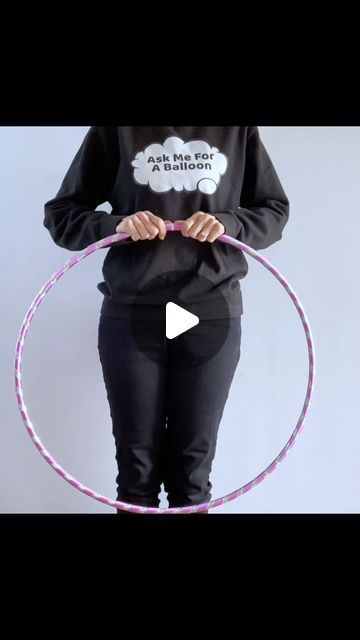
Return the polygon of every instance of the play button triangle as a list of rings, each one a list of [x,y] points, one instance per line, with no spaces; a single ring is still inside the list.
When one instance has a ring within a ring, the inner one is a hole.
[[[199,323],[199,318],[178,305],[169,301],[166,305],[166,336],[168,339],[172,339],[192,328]]]

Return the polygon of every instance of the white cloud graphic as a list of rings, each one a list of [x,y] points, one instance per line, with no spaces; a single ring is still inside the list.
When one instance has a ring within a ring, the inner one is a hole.
[[[216,191],[222,176],[226,171],[228,163],[226,156],[215,147],[211,147],[208,143],[202,140],[194,140],[186,143],[178,137],[170,137],[162,144],[155,143],[150,145],[143,151],[138,153],[132,163],[134,170],[134,181],[142,185],[149,185],[152,190],[159,193],[164,193],[173,189],[178,192],[198,190],[205,194],[212,194]]]

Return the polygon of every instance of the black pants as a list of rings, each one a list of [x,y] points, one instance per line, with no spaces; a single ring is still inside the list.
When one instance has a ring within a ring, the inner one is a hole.
[[[157,321],[137,320],[137,336],[141,331],[146,336],[147,352],[157,356],[151,360],[139,347],[132,333],[133,327],[129,320],[101,315],[98,330],[98,348],[112,421],[112,430],[115,440],[117,467],[117,499],[136,505],[159,507],[160,484],[164,483],[170,507],[190,505],[210,501],[212,487],[209,478],[215,453],[218,429],[240,354],[241,332],[241,317],[227,319],[202,320],[194,327],[171,341],[166,338],[164,324]],[[227,338],[218,352],[205,363],[192,367],[176,368],[176,364],[186,354],[188,358],[201,344],[204,351],[227,325],[228,329]]]

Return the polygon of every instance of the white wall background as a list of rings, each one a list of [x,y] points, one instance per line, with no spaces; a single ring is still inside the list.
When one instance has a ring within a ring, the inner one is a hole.
[[[301,299],[312,327],[317,359],[317,376],[311,411],[296,444],[275,472],[248,494],[210,513],[343,513],[360,511],[360,478],[359,341],[360,313],[358,276],[360,144],[360,127],[260,127],[260,132],[291,202],[290,218],[282,240],[262,253],[285,275]],[[88,128],[84,127],[0,127],[1,269],[1,422],[0,511],[6,513],[114,513],[111,509],[73,489],[47,465],[27,435],[15,398],[13,370],[14,352],[19,330],[29,305],[49,276],[74,254],[55,245],[43,224],[43,204],[55,193]],[[111,430],[111,421],[97,349],[97,326],[102,296],[95,286],[102,279],[101,268],[107,250],[96,252],[65,275],[44,300],[31,325],[25,342],[22,374],[25,400],[31,418],[45,446],[72,475],[95,490],[115,498],[115,452]],[[281,450],[296,425],[305,395],[307,379],[307,351],[302,325],[292,302],[276,279],[256,261],[248,257],[250,271],[242,283],[245,312],[242,318],[242,353],[221,425],[212,477],[214,498],[233,491],[257,475]]]

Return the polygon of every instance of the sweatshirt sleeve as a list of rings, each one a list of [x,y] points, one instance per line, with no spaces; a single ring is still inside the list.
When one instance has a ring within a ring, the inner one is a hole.
[[[234,210],[226,210],[212,214],[224,224],[226,234],[248,245],[256,250],[266,248],[281,239],[283,230],[289,218],[289,201],[283,190],[281,183],[268,154],[260,138],[258,127],[247,127],[247,138],[244,177],[239,207]]]
[[[55,197],[45,203],[43,225],[49,232],[55,243],[62,248],[75,251],[84,249],[89,245],[106,237],[116,233],[116,227],[125,216],[109,214],[105,211],[99,210],[95,211],[96,207],[108,200],[115,180],[119,161],[119,152],[111,127],[91,127],[87,133],[69,168]]]

